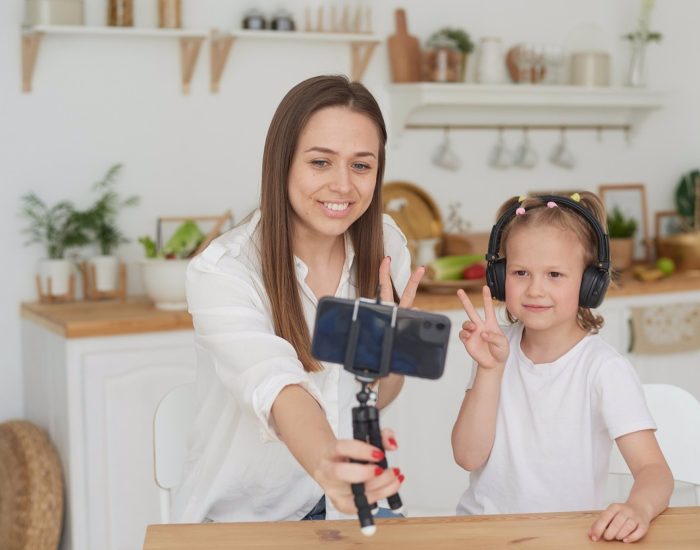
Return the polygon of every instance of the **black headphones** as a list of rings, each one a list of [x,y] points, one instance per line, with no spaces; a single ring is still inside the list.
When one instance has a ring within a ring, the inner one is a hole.
[[[608,236],[592,213],[576,201],[566,197],[550,195],[539,195],[535,197],[544,203],[551,202],[570,209],[578,213],[589,223],[597,237],[598,245],[598,260],[596,265],[587,266],[583,274],[580,288],[579,301],[579,306],[586,308],[595,308],[600,305],[606,293],[610,280],[610,261]],[[492,297],[501,301],[505,300],[506,258],[499,258],[499,250],[501,235],[504,227],[516,214],[516,210],[522,206],[517,202],[502,215],[493,227],[490,235],[487,255],[486,280],[491,292]]]

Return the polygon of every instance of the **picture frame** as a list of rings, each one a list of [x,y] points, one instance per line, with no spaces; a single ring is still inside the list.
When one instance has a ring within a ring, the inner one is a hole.
[[[654,235],[655,239],[663,238],[680,233],[683,226],[681,216],[674,210],[670,210],[666,211],[656,211],[654,215]]]
[[[616,207],[627,217],[631,217],[637,221],[637,233],[635,237],[634,253],[633,258],[635,262],[649,262],[652,256],[652,244],[649,236],[648,221],[648,214],[645,185],[641,183],[624,183],[622,184],[601,184],[598,188],[598,194],[604,204],[608,214]]]

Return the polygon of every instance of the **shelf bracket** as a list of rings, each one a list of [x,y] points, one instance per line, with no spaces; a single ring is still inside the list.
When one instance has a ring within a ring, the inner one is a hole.
[[[32,92],[32,83],[33,73],[41,40],[43,36],[43,32],[27,31],[22,32],[22,47],[21,51],[22,63],[22,92],[27,93]]]
[[[232,46],[235,40],[233,36],[212,31],[210,39],[210,93],[218,93],[220,80]]]
[[[379,43],[375,41],[370,41],[366,42],[357,42],[351,44],[351,78],[356,81],[361,81],[376,46]]]
[[[182,89],[184,94],[189,94],[191,81],[198,56],[204,37],[182,37],[180,40],[181,66],[182,72]]]

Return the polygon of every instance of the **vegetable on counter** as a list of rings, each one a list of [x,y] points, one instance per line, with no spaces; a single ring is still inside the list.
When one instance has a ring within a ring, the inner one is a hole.
[[[438,258],[426,266],[426,277],[436,281],[459,280],[464,278],[465,270],[475,264],[479,264],[484,261],[484,254],[468,254],[466,255],[451,255]]]

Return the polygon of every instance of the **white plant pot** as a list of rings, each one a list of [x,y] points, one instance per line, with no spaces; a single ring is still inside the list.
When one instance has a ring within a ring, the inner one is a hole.
[[[141,261],[143,280],[147,295],[154,302],[156,309],[169,310],[187,310],[185,287],[185,278],[186,270],[190,260],[170,259],[147,259]]]
[[[63,296],[69,292],[69,282],[72,271],[72,262],[66,259],[45,259],[40,261],[39,266],[39,272],[41,280],[42,293],[48,296]],[[49,286],[48,281],[50,277],[51,281],[51,291],[49,294]]]
[[[109,256],[102,255],[93,257],[88,261],[94,266],[95,272],[95,289],[100,292],[110,292],[115,291],[117,286],[118,260],[115,256]]]

